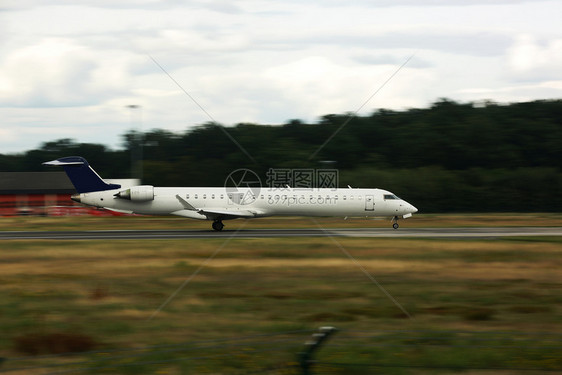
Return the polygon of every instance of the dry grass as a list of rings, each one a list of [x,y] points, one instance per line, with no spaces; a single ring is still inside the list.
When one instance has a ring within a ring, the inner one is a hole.
[[[329,238],[284,238],[280,239],[234,239],[184,288],[152,319],[148,318],[223,243],[224,239],[85,241],[0,241],[0,329],[4,334],[0,339],[0,357],[16,357],[34,350],[41,353],[52,352],[59,346],[41,344],[57,337],[79,337],[101,348],[111,349],[224,338],[333,325],[345,331],[410,330],[418,332],[424,330],[481,332],[493,335],[499,332],[562,332],[562,242],[554,238],[538,238],[526,241],[510,240],[480,240],[474,241],[353,238],[336,239],[414,317],[410,321],[341,251]],[[382,351],[367,345],[368,341],[339,341],[345,346],[338,352],[326,352],[344,361],[402,358],[406,362],[420,360],[414,352],[390,350]],[[175,364],[164,368],[171,373],[231,373],[221,370],[248,366],[255,358],[246,353],[249,362],[212,362],[208,370]],[[494,361],[505,364],[515,357],[539,367],[562,364],[549,351],[541,353],[507,353]],[[136,228],[199,222],[170,219],[116,218],[117,227],[134,222]],[[442,356],[458,362],[477,356],[479,350],[463,348],[461,353],[452,352]],[[291,359],[287,352],[282,351],[257,360],[260,364]],[[89,229],[110,226],[105,219],[87,219],[83,222]],[[33,219],[25,227],[55,226],[53,219]],[[295,224],[283,218],[263,222],[274,227]],[[78,225],[63,218],[57,228]],[[4,230],[18,219],[0,220]],[[154,372],[155,367],[140,367],[136,372]],[[450,339],[462,347],[463,341],[458,337]],[[473,369],[472,374],[487,374]],[[394,338],[384,337],[390,344]]]
[[[210,230],[210,222],[173,217],[127,216],[102,218],[92,217],[10,217],[0,218],[0,231],[47,230],[71,230],[79,228],[91,230],[164,229],[194,229]],[[416,214],[411,218],[401,222],[401,226],[414,228],[425,227],[468,227],[489,226],[493,227],[512,226],[562,226],[562,215],[555,213],[520,214],[516,213],[490,213],[486,214]],[[248,220],[247,229],[270,228],[317,228],[316,224],[309,218],[297,217],[273,217]],[[351,218],[347,220],[340,218],[318,218],[316,219],[324,228],[361,228],[365,227],[382,228],[390,227],[390,220],[382,219]],[[236,229],[242,225],[242,220],[225,221],[228,228]]]

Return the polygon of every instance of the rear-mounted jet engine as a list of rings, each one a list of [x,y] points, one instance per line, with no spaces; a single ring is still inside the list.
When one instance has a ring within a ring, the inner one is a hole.
[[[154,199],[154,187],[149,185],[143,185],[141,186],[137,186],[129,188],[130,189],[122,190],[113,196],[123,199],[134,201],[150,201]]]

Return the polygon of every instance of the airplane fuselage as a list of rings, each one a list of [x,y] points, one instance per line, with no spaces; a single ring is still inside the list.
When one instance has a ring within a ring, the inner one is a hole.
[[[152,193],[147,196],[138,198],[122,198],[117,195],[124,189],[110,190],[77,194],[72,198],[86,205],[131,213],[151,215],[174,215],[204,220],[225,219],[240,217],[263,217],[276,215],[299,216],[382,217],[391,217],[408,215],[417,211],[415,207],[385,190],[379,189],[323,189],[303,190],[290,188],[278,189],[262,189],[258,192],[250,188],[240,188],[230,192],[228,188],[206,187],[191,188],[157,187],[144,186],[131,188],[143,188],[150,189]]]
[[[70,156],[44,163],[45,165],[62,166],[78,192],[72,196],[73,200],[86,205],[122,212],[149,215],[174,215],[188,218],[213,221],[213,229],[221,231],[223,227],[222,221],[239,218],[253,218],[280,215],[289,216],[387,217],[393,217],[393,228],[398,229],[398,218],[407,218],[417,211],[415,207],[386,190],[378,189],[356,189],[316,188],[304,189],[285,187],[268,188],[256,187],[157,187],[142,185],[125,188],[120,185],[106,182],[92,169],[84,158],[77,156]]]

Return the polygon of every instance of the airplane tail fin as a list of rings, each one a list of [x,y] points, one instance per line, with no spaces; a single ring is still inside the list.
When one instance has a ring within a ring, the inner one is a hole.
[[[77,156],[70,156],[43,163],[43,165],[58,166],[62,166],[78,193],[85,193],[97,191],[112,190],[120,188],[122,185],[107,183],[93,170],[84,158]]]

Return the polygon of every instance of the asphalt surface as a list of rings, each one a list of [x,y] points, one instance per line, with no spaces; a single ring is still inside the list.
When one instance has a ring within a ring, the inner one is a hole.
[[[474,228],[402,228],[395,230],[391,228],[354,228],[336,229],[332,228],[320,229],[250,229],[238,230],[228,229],[218,232],[211,230],[111,230],[89,231],[0,231],[0,239],[24,239],[28,240],[37,239],[66,240],[94,240],[157,239],[223,238],[270,238],[293,237],[361,237],[384,238],[454,238],[467,239],[513,237],[542,236],[562,236],[562,227],[478,227]]]

